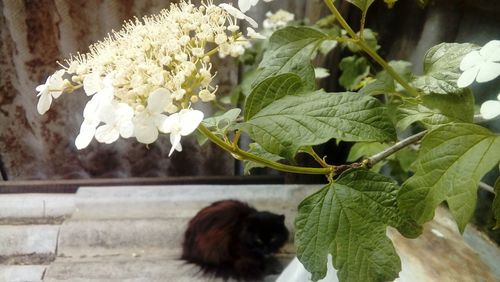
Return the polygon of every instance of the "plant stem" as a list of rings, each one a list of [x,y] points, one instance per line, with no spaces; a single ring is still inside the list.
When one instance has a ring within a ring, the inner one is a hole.
[[[357,45],[374,60],[380,65],[404,88],[413,96],[417,97],[420,95],[416,89],[409,85],[407,81],[402,77],[381,57],[363,40],[363,33],[361,33],[361,37],[357,34],[352,29],[340,13],[334,4],[332,0],[324,0],[325,3],[336,18],[340,24],[347,32],[351,37],[353,41]],[[364,16],[361,23],[364,25]]]
[[[373,167],[374,165],[400,150],[410,145],[419,141],[419,140],[429,131],[425,130],[402,140],[398,142],[392,146],[372,156],[367,159],[368,165],[369,167]]]
[[[330,165],[329,165],[318,155],[317,154],[311,146],[307,146],[304,150],[304,152],[308,153],[311,156],[323,167],[328,168],[326,167],[330,167]]]
[[[242,150],[232,144],[226,142],[219,138],[204,126],[201,123],[197,129],[210,140],[218,146],[232,154],[236,159],[243,160],[251,161],[262,164],[270,168],[285,172],[305,174],[320,174],[324,175],[331,174],[335,168],[332,166],[325,168],[321,168],[303,167],[287,165],[265,159]]]

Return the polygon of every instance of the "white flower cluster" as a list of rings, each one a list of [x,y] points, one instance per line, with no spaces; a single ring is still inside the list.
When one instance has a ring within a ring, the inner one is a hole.
[[[480,50],[475,50],[465,55],[460,64],[460,68],[463,72],[457,81],[457,85],[460,87],[466,87],[470,85],[475,81],[479,83],[490,81],[500,76],[500,40],[492,40],[484,45]],[[500,93],[498,96],[498,101],[494,100],[488,100],[481,105],[480,112],[485,119],[490,119],[494,118],[500,114]]]
[[[294,14],[288,12],[284,10],[280,9],[276,13],[268,12],[266,14],[266,18],[263,22],[263,26],[265,29],[274,30],[285,27],[288,23],[294,20]]]
[[[188,2],[172,4],[169,10],[162,10],[160,14],[146,17],[125,23],[124,28],[90,47],[90,52],[86,54],[78,54],[67,61],[68,66],[49,77],[44,85],[38,86],[39,96],[38,110],[41,115],[48,110],[53,98],[57,98],[63,93],[68,93],[82,87],[91,99],[86,105],[83,113],[84,119],[75,142],[78,149],[86,148],[93,138],[102,143],[112,143],[120,137],[125,138],[135,137],[139,142],[146,144],[153,143],[158,137],[159,132],[170,134],[172,146],[170,154],[175,150],[181,151],[180,141],[181,137],[192,133],[203,119],[203,113],[190,108],[192,104],[199,102],[213,101],[218,87],[211,84],[214,77],[210,56],[218,53],[220,57],[229,56],[236,57],[243,54],[248,41],[241,33],[237,24],[237,19],[245,19],[252,24],[256,23],[237,9],[227,4],[214,5],[211,0],[207,0],[198,7]],[[67,73],[71,81],[62,78]]]
[[[471,85],[475,80],[479,83],[490,81],[494,79],[500,75],[500,40],[492,40],[483,46],[479,51],[475,50],[467,54],[461,61],[460,68],[463,72],[457,81],[457,85],[462,88]]]

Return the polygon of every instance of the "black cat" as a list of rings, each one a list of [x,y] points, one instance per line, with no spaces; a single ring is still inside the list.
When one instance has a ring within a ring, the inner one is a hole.
[[[259,280],[267,273],[269,264],[273,261],[270,255],[280,249],[287,241],[289,233],[284,224],[284,215],[279,215],[264,211],[260,212],[245,203],[234,200],[224,200],[212,204],[199,211],[195,217],[191,219],[184,238],[182,259],[198,265],[206,273],[225,279],[234,278],[240,280]]]

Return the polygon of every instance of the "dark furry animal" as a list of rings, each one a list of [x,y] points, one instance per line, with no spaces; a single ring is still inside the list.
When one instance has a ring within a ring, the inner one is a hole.
[[[259,280],[269,272],[269,266],[272,261],[277,262],[270,255],[280,249],[287,241],[289,233],[284,224],[284,215],[279,215],[264,211],[258,211],[247,204],[236,200],[225,200],[216,202],[200,210],[195,217],[191,219],[184,238],[182,260],[199,265],[204,273],[225,279],[233,278],[239,280]]]

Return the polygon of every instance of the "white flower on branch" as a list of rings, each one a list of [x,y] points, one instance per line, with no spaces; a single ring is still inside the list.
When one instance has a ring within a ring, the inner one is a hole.
[[[37,109],[40,114],[44,114],[49,109],[53,99],[57,99],[63,92],[64,85],[65,83],[62,77],[66,72],[65,70],[58,70],[52,75],[48,77],[45,83],[36,87],[36,91],[38,91],[39,100],[37,105]]]
[[[180,143],[182,136],[186,136],[192,133],[199,125],[203,119],[204,115],[201,111],[189,109],[184,109],[177,113],[170,116],[164,121],[160,127],[160,130],[167,133],[170,133],[170,140],[172,147],[169,153],[169,157],[173,152],[175,150],[182,151],[182,147]]]
[[[461,61],[460,68],[463,72],[457,82],[458,87],[466,87],[470,85],[475,81],[481,83],[493,80],[500,75],[500,40],[492,40],[483,46],[479,51],[475,50],[467,54]]]
[[[480,110],[480,114],[486,119],[490,119],[494,118],[499,115],[500,115],[500,94],[498,94],[497,99],[498,100],[489,100],[482,103]]]
[[[290,22],[294,20],[295,15],[284,10],[280,9],[276,13],[268,12],[266,14],[266,18],[263,22],[263,25],[264,29],[275,30],[284,27]]]
[[[243,12],[229,4],[225,3],[223,3],[218,6],[220,7],[227,11],[229,14],[238,19],[242,20],[246,20],[251,26],[255,28],[258,27],[258,23],[250,17],[244,14]]]
[[[241,12],[245,13],[252,7],[258,4],[259,0],[238,0],[238,6],[241,11]],[[264,0],[264,2],[270,2],[274,0],[272,0]]]

